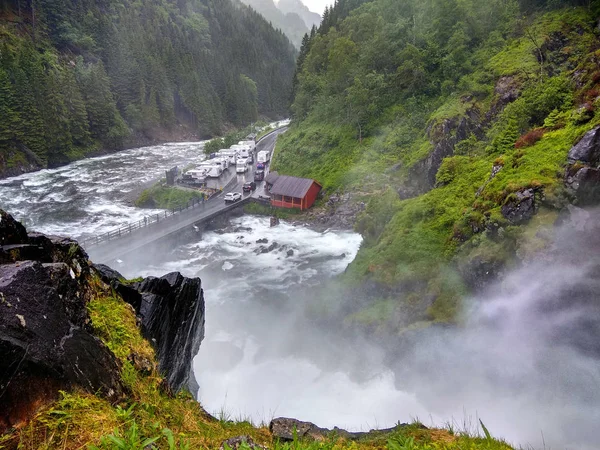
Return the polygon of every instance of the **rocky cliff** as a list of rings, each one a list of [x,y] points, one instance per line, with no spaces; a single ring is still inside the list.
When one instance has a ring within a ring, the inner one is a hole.
[[[121,399],[125,391],[121,377],[121,363],[95,333],[89,310],[89,304],[102,288],[98,276],[135,308],[145,337],[155,346],[160,371],[172,391],[178,391],[188,384],[192,360],[204,335],[204,302],[200,279],[188,279],[174,272],[161,278],[150,277],[138,283],[127,285],[119,274],[105,266],[93,267],[83,249],[74,240],[28,232],[5,211],[0,211],[0,432],[17,425],[27,419],[40,406],[57,398],[60,390],[80,389],[103,397],[112,402]],[[135,366],[143,366],[144,362],[136,361],[139,356],[131,355]],[[153,363],[145,362],[150,371]]]
[[[192,368],[192,360],[197,353],[204,335],[205,309],[201,280],[197,278],[189,279],[176,272],[171,273],[159,278],[150,277],[130,285],[124,284],[122,275],[106,266],[100,264],[95,266],[103,281],[109,284],[122,296],[124,300],[133,306],[141,322],[142,334],[155,346],[160,372],[164,374],[171,389],[177,391],[190,385],[195,390],[194,376],[190,377]]]

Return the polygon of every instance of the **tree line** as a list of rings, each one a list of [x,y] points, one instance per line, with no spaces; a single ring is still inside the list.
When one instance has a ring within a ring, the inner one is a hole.
[[[119,149],[136,139],[152,136],[156,129],[172,130],[181,125],[203,137],[219,134],[227,124],[240,126],[256,120],[258,116],[281,117],[287,114],[294,68],[295,51],[287,38],[251,9],[229,0],[7,0],[0,9],[0,170],[30,163],[44,168],[81,157],[98,148]]]

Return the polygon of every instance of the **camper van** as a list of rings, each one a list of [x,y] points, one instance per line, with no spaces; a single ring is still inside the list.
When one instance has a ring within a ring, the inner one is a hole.
[[[268,151],[259,151],[257,155],[257,162],[262,163],[266,163],[270,161],[270,152]]]
[[[237,160],[236,167],[236,173],[245,173],[248,169],[247,163],[245,158],[240,158]]]
[[[213,162],[217,164],[220,164],[223,170],[224,171],[228,169],[230,164],[229,163],[229,158],[225,156],[219,156],[211,160],[211,162]]]
[[[233,150],[237,152],[238,156],[239,157],[243,158],[247,158],[251,153],[250,147],[246,145],[242,145],[236,144],[231,146],[230,150]]]
[[[245,141],[240,141],[239,140],[238,145],[246,145],[250,147],[250,151],[253,152],[255,149],[256,145],[254,141],[255,140],[243,140]]]
[[[252,153],[248,148],[241,148],[239,152],[239,157],[244,158],[248,158]]]
[[[206,175],[207,177],[216,178],[220,177],[223,171],[221,164],[213,164],[209,159],[209,161],[202,162],[198,168],[199,169],[205,169],[206,171]]]
[[[186,172],[185,175],[192,178],[195,181],[204,181],[206,177],[206,170],[202,169],[194,169]]]
[[[237,152],[236,150],[226,149],[222,149],[224,150],[219,150],[218,154],[223,157],[227,157],[229,161],[229,165],[235,165],[236,163],[237,156]]]

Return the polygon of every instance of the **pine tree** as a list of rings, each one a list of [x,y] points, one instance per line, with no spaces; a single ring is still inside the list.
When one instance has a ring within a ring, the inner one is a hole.
[[[10,148],[14,146],[16,136],[15,133],[15,128],[19,119],[19,115],[15,107],[14,94],[14,90],[7,73],[2,69],[0,67],[0,149],[6,154]]]
[[[15,90],[20,119],[15,129],[18,140],[29,149],[31,150],[38,160],[39,165],[45,166],[47,162],[48,147],[45,135],[45,124],[40,111],[38,108],[31,82],[24,70],[17,68],[13,72],[15,83]]]
[[[63,72],[61,81],[62,91],[64,94],[65,103],[69,116],[69,131],[72,137],[73,144],[79,147],[84,148],[91,144],[91,139],[87,114],[85,103],[73,71],[67,68]]]
[[[72,149],[72,138],[69,129],[69,113],[65,103],[65,99],[62,94],[60,75],[56,70],[51,70],[47,77],[46,92],[44,99],[44,117],[46,132],[46,140],[48,144],[48,165],[54,165],[68,161],[67,155]]]

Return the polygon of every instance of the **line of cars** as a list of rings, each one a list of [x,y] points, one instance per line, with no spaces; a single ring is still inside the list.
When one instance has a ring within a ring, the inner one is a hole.
[[[218,178],[227,170],[232,166],[235,167],[236,173],[245,173],[248,169],[248,164],[253,164],[253,156],[256,145],[254,140],[243,140],[232,146],[228,149],[222,149],[217,152],[211,154],[209,159],[201,162],[193,169],[189,170],[183,175],[182,180],[184,183],[197,185],[205,183],[207,178]]]
[[[247,181],[243,184],[242,191],[249,193],[255,191],[257,186],[256,182],[264,180],[266,167],[271,157],[271,152],[268,150],[264,150],[257,153],[257,162],[256,169],[254,173],[254,181]],[[231,203],[239,201],[242,199],[242,193],[238,192],[230,192],[225,195],[224,199],[225,203]],[[244,165],[245,169],[242,169],[238,172],[236,165],[236,172],[241,173],[247,172],[247,164],[244,160]]]

